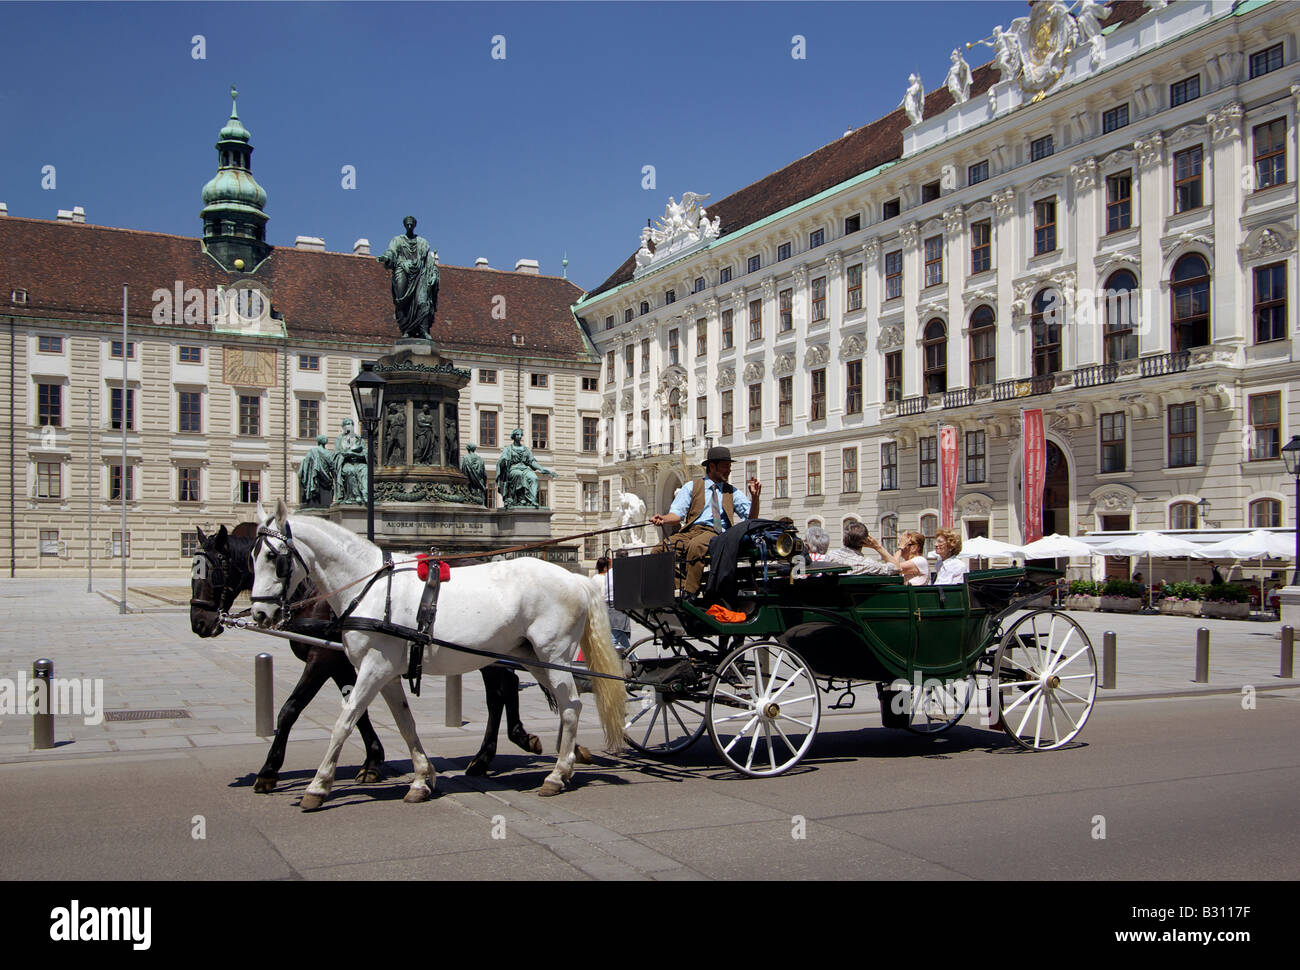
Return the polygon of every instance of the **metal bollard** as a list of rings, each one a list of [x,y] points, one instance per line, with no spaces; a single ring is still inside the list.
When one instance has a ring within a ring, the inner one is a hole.
[[[55,747],[54,736],[54,718],[52,710],[53,697],[51,692],[54,666],[52,659],[42,658],[35,661],[33,665],[33,689],[44,691],[43,703],[36,705],[33,715],[33,749],[50,749]]]
[[[274,735],[273,688],[273,659],[271,654],[263,652],[255,656],[255,732],[260,737],[269,737]]]
[[[1208,628],[1201,627],[1197,631],[1196,658],[1196,671],[1194,682],[1199,683],[1209,683],[1209,658],[1210,632]]]
[[[1280,677],[1289,679],[1294,677],[1293,655],[1294,639],[1294,629],[1289,625],[1284,625],[1281,630],[1281,652]]]
[[[1103,638],[1103,676],[1101,685],[1103,689],[1115,689],[1117,685],[1116,670],[1116,635],[1114,631],[1105,631]]]
[[[459,728],[462,724],[462,675],[447,675],[445,679],[445,726]]]

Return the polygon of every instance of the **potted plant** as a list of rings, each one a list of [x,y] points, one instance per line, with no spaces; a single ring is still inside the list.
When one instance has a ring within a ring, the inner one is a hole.
[[[1103,611],[1137,613],[1141,610],[1143,599],[1144,585],[1127,580],[1112,579],[1105,582],[1099,600],[1099,609]]]
[[[1220,584],[1206,587],[1206,595],[1202,613],[1205,617],[1220,618],[1245,619],[1249,617],[1250,605],[1250,594],[1248,588],[1239,584]]]
[[[1208,587],[1194,582],[1176,582],[1165,585],[1164,596],[1159,607],[1161,613],[1171,615],[1196,616],[1200,614]]]
[[[1065,603],[1067,609],[1085,611],[1096,611],[1098,607],[1102,583],[1090,580],[1075,580],[1070,583],[1069,591]]]

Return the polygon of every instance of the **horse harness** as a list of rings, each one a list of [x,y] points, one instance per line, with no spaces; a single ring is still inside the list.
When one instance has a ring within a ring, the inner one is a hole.
[[[288,531],[282,533],[266,526],[260,526],[253,549],[254,560],[261,544],[268,539],[277,539],[283,543],[282,549],[274,550],[276,575],[282,586],[280,596],[250,596],[252,602],[273,602],[280,606],[286,618],[282,626],[291,631],[333,640],[346,631],[375,632],[410,641],[408,669],[405,674],[413,694],[419,697],[424,647],[431,645],[448,645],[431,636],[436,615],[441,579],[440,564],[421,555],[429,569],[417,614],[417,627],[413,628],[393,623],[391,617],[392,576],[397,571],[410,571],[416,567],[395,567],[391,555],[384,551],[384,565],[373,574],[341,614],[329,621],[293,619],[288,587],[295,559],[302,565],[305,575],[309,573],[307,565],[298,552]],[[366,595],[382,577],[386,581],[384,615],[382,619],[352,615]]]

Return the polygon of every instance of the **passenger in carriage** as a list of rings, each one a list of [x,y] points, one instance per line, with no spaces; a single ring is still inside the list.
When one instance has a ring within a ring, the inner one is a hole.
[[[806,530],[804,538],[811,562],[823,562],[827,560],[827,550],[829,546],[830,537],[820,526],[812,525]]]
[[[962,546],[962,540],[956,530],[948,528],[937,530],[935,543],[935,547],[940,563],[934,585],[952,585],[964,583],[968,572],[968,563],[958,557]]]
[[[867,528],[860,522],[851,520],[845,523],[843,530],[843,547],[830,552],[825,558],[826,562],[832,565],[851,565],[849,575],[897,575],[900,569],[891,562],[869,558],[862,553],[863,546],[871,541]]]
[[[686,566],[683,588],[689,595],[698,592],[712,539],[743,519],[758,518],[762,484],[756,479],[747,482],[747,496],[728,481],[733,461],[727,447],[712,447],[702,463],[706,475],[682,486],[676,494],[668,512],[652,516],[649,521],[656,526],[684,524],[683,530],[666,539],[664,545],[673,548],[677,556],[685,552]]]
[[[923,553],[925,540],[921,533],[913,531],[905,531],[899,538],[899,552],[891,554],[873,537],[868,536],[867,541],[883,560],[896,566],[908,585],[928,585],[930,581],[929,564]]]

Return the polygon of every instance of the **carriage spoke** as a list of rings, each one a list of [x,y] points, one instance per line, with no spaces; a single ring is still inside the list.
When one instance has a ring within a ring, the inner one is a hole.
[[[746,717],[756,716],[753,709],[751,707],[750,709],[740,712],[713,719],[719,723]]]
[[[1025,666],[1009,654],[1003,657],[1003,663],[1011,665],[1018,668],[1023,672],[1035,677],[1039,676],[1037,670],[1030,666]]]
[[[656,705],[650,722],[646,730],[645,736],[643,737],[641,747],[649,747],[649,739],[659,715],[660,707]]]
[[[1061,659],[1064,655],[1067,646],[1076,633],[1072,626],[1060,645],[1060,649],[1052,652],[1049,658],[1050,664],[1053,669],[1059,666],[1064,666],[1068,661],[1062,663]]]
[[[643,707],[630,719],[625,723],[625,730],[634,724],[649,711],[653,708],[648,706],[647,707]]]
[[[1018,735],[1023,735],[1025,726],[1038,703],[1039,699],[1039,695],[1035,694],[1033,699],[1026,708],[1015,733]]]
[[[1078,730],[1081,722],[1075,721],[1068,708],[1063,704],[1059,698],[1054,697],[1052,698],[1060,709],[1063,715],[1069,723],[1072,729],[1072,733]],[[1058,741],[1061,739],[1058,733]]]
[[[800,697],[791,699],[784,702],[786,705],[790,705],[804,701],[813,699],[817,696],[814,694],[808,694]],[[774,696],[771,700],[776,700]]]
[[[770,721],[765,720],[763,725],[766,745],[768,751],[770,770],[776,772],[775,754],[772,741],[772,733]]]
[[[1063,687],[1060,687],[1056,689],[1062,693],[1068,694],[1072,698],[1084,704],[1088,704],[1088,699],[1077,694]]]
[[[789,720],[810,730],[813,730],[813,724],[804,721],[783,712],[777,716],[782,719]]]
[[[755,714],[747,724],[742,727],[740,731],[724,749],[725,752],[729,753],[736,743],[744,737],[749,728],[755,725],[760,718]]]
[[[1030,700],[1038,695],[1038,689],[1041,685],[1035,684],[1033,689],[1026,691],[1009,706],[1001,708],[1004,715],[1009,713],[1026,700]],[[999,690],[1007,690],[1010,685],[1005,685]]]
[[[774,721],[772,726],[787,747],[792,757],[797,756],[797,750],[783,730],[781,728],[779,724]]]
[[[1068,659],[1057,665],[1057,669],[1063,668],[1069,665],[1080,656],[1090,650],[1090,646],[1086,644],[1082,648],[1074,654]]]

